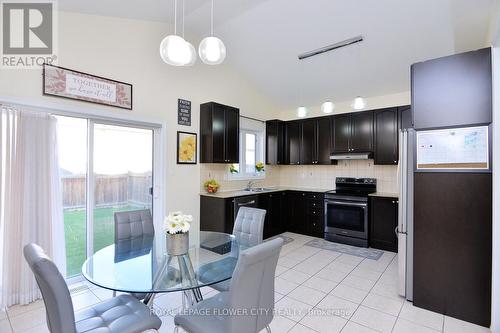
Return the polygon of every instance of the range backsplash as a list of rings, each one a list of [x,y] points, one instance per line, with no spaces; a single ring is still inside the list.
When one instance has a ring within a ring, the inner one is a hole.
[[[257,186],[284,186],[329,189],[334,189],[335,177],[354,177],[377,178],[377,191],[384,192],[397,193],[398,189],[397,166],[390,165],[386,166],[382,165],[374,165],[372,160],[345,160],[340,162],[335,166],[306,165],[302,166],[291,165],[273,166],[266,166],[266,177],[257,183]],[[203,192],[203,182],[210,178],[215,178],[221,185],[220,191],[236,190],[244,188],[248,181],[246,180],[228,180],[228,165],[214,164],[201,164],[201,189]]]

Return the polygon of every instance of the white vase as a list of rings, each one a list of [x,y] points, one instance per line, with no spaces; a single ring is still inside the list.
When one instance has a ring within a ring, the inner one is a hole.
[[[170,234],[166,233],[166,241],[167,253],[172,256],[175,256],[187,254],[189,249],[189,233]]]

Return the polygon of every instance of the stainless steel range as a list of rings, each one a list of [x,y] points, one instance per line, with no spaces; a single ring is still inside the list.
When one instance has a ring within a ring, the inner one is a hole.
[[[376,179],[370,178],[350,178],[338,177],[336,180],[336,190],[326,192],[325,197],[325,239],[340,243],[364,247],[368,247],[368,195],[376,191]]]

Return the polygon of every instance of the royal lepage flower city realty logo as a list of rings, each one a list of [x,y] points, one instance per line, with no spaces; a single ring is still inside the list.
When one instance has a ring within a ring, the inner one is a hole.
[[[18,69],[41,68],[44,63],[51,64],[56,64],[57,40],[57,13],[55,1],[36,1],[3,1],[0,3],[1,11],[0,17],[2,22],[1,27],[2,50],[0,66],[3,69],[9,68]]]

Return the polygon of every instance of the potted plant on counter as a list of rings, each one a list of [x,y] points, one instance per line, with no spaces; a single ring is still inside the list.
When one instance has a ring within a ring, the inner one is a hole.
[[[264,171],[265,170],[265,166],[263,162],[258,162],[255,166],[255,170],[259,173]]]
[[[170,213],[164,220],[164,231],[166,235],[166,241],[167,253],[172,256],[182,255],[187,253],[189,249],[189,233],[190,225],[192,221],[192,216],[183,214],[183,213],[179,211]]]
[[[216,193],[218,189],[220,186],[218,182],[214,179],[210,179],[205,182],[204,185],[205,190],[209,193]]]

